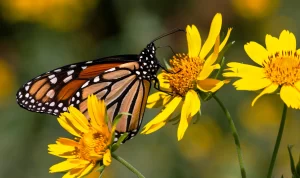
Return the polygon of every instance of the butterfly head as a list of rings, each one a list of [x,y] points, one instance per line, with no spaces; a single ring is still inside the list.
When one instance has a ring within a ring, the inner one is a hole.
[[[156,78],[156,74],[159,68],[159,64],[157,59],[156,56],[156,48],[154,44],[155,43],[149,43],[145,49],[140,53],[139,58],[140,67],[136,74],[138,74],[144,79],[148,79],[150,80]]]

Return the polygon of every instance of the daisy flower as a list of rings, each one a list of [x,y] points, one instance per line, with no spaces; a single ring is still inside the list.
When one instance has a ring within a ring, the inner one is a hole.
[[[148,97],[147,108],[161,107],[163,108],[161,112],[143,128],[142,134],[149,134],[163,127],[168,121],[173,120],[180,117],[177,135],[178,140],[182,139],[187,128],[191,120],[200,110],[201,103],[197,93],[198,89],[203,92],[215,92],[224,85],[225,81],[209,78],[210,74],[216,69],[220,68],[220,64],[215,64],[219,53],[226,44],[230,35],[231,29],[229,29],[225,38],[221,44],[220,43],[219,36],[222,24],[222,17],[220,13],[217,13],[213,19],[208,37],[204,44],[202,45],[200,34],[197,28],[193,25],[186,28],[186,32],[188,47],[188,54],[176,54],[170,61],[170,65],[171,67],[168,72],[163,71],[158,77],[160,84],[160,89],[168,92],[157,92]],[[214,52],[210,53],[211,49]]]
[[[90,117],[90,121],[78,110],[70,105],[69,112],[62,113],[58,120],[61,126],[70,133],[75,136],[74,140],[66,138],[61,138],[57,139],[56,144],[52,144],[48,145],[50,154],[63,158],[67,160],[54,165],[50,169],[50,173],[61,172],[67,172],[62,178],[67,178],[82,177],[86,175],[90,172],[101,162],[106,166],[109,166],[111,162],[111,154],[110,147],[113,142],[112,141],[115,129],[115,124],[110,131],[105,120],[106,116],[106,108],[103,100],[98,100],[95,95],[88,96],[88,113]]]
[[[252,106],[254,105],[258,98],[266,94],[274,93],[278,90],[281,98],[288,107],[299,109],[300,107],[300,49],[296,50],[296,39],[293,33],[286,30],[283,30],[278,38],[272,36],[267,33],[265,40],[266,48],[255,42],[249,42],[243,47],[248,55],[258,66],[251,65],[234,62],[228,63],[229,68],[227,70],[223,75],[226,77],[239,77],[240,79],[233,83],[237,90],[247,90],[251,91],[262,90],[260,94],[252,101]]]

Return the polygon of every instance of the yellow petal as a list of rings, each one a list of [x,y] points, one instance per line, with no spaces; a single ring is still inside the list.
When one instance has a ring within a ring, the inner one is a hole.
[[[192,25],[190,28],[189,24],[186,29],[186,33],[188,45],[188,53],[190,58],[194,57],[198,57],[201,47],[201,41],[200,34],[198,30],[195,25]]]
[[[164,122],[156,123],[158,124],[152,124],[149,128],[148,127],[146,131],[145,129],[140,133],[145,134],[150,134],[158,130],[164,126],[167,122],[165,120]]]
[[[67,171],[78,166],[80,164],[74,164],[71,162],[67,160],[62,162],[61,162],[52,166],[51,166],[49,171],[50,173],[61,172]]]
[[[100,131],[103,127],[107,125],[105,122],[105,115],[106,109],[103,100],[98,100],[98,99],[95,95],[92,95],[88,96],[88,112],[91,119],[91,125],[96,129]]]
[[[205,62],[205,63],[209,63],[205,65],[210,65],[214,64],[217,59],[219,54],[225,46],[229,38],[230,34],[232,30],[232,28],[229,28],[228,30],[225,38],[220,45],[217,46],[220,46],[216,49],[218,49],[218,51],[216,54],[215,52],[211,54],[207,59]],[[217,42],[217,40],[215,46],[214,51],[215,51]]]
[[[84,166],[82,167],[83,166],[75,168],[72,169],[63,176],[62,178],[78,178],[81,173],[85,167]]]
[[[219,52],[222,51],[222,50],[225,46],[226,45],[231,33],[232,29],[233,28],[229,28],[226,35],[224,39],[220,45],[219,48]]]
[[[166,91],[170,90],[170,85],[169,80],[165,79],[164,75],[165,77],[165,74],[164,73],[160,73],[157,77],[159,81],[160,89],[164,91]]]
[[[298,90],[292,86],[288,86],[284,85],[284,87],[283,85],[280,92],[280,96],[281,98],[287,106],[295,109],[300,109],[300,94],[299,90]]]
[[[294,85],[297,89],[298,90],[300,91],[300,81],[297,81]]]
[[[75,147],[74,146],[70,146],[61,144],[49,144],[48,147],[48,151],[55,152],[57,152],[59,154],[66,152],[74,151],[75,149]]]
[[[75,169],[79,171],[78,172],[77,174],[71,174],[71,171],[70,171],[65,174],[64,175],[62,178],[75,178],[79,176],[76,176],[80,173],[81,169]]]
[[[292,50],[292,51],[296,50],[296,39],[293,33],[288,32],[290,31],[284,30],[283,30],[280,35],[279,40],[279,41],[281,45],[281,49],[284,50]]]
[[[220,65],[219,64],[216,64],[211,66],[206,66],[205,69],[204,67],[197,78],[197,80],[203,80],[209,77],[210,75],[213,71],[213,70],[218,69],[220,69]]]
[[[109,166],[111,163],[111,153],[109,149],[107,149],[104,155],[103,159],[103,163],[105,166]]]
[[[199,89],[204,92],[215,92],[221,88],[224,84],[230,82],[228,81],[222,81],[215,79],[208,78],[208,79],[197,81],[197,85],[198,89]]]
[[[220,37],[218,36],[215,43],[214,50],[211,55],[206,59],[208,60],[205,60],[204,67],[202,68],[206,68],[212,66],[216,61],[218,57],[219,53],[219,47],[220,41]]]
[[[87,165],[83,170],[78,177],[82,177],[88,174],[92,171],[96,164],[92,163],[91,163]]]
[[[72,106],[68,108],[71,115],[73,116],[71,120],[71,118],[69,118],[70,120],[78,129],[83,131],[83,130],[87,131],[89,128],[89,124],[87,119],[79,110],[74,107],[73,108]]]
[[[200,109],[200,100],[197,93],[193,90],[189,90],[188,93],[191,93],[192,102],[191,105],[191,109],[190,107],[191,111],[191,117],[192,117],[196,114],[197,114]]]
[[[177,135],[178,141],[180,141],[183,137],[185,132],[188,127],[188,118],[192,117],[191,114],[192,110],[191,109],[193,108],[192,103],[194,102],[195,98],[198,98],[198,96],[195,96],[193,92],[193,90],[189,90],[186,95],[183,104],[182,109],[181,116],[178,128]],[[197,103],[200,107],[200,103],[201,102]]]
[[[172,96],[164,92],[156,92],[152,94],[148,97],[147,104],[147,108],[155,108],[163,106],[167,103],[172,99]]]
[[[233,77],[250,78],[265,78],[265,72],[263,68],[258,67],[246,64],[239,63],[235,62],[231,62],[226,65],[231,68],[226,69],[224,73],[223,74],[224,77]]]
[[[268,86],[272,83],[272,81],[266,78],[257,79],[253,78],[244,78],[246,79],[242,79],[238,80],[232,84],[236,87],[237,90],[246,90],[253,91],[262,89]]]
[[[75,141],[71,139],[65,138],[59,138],[57,141],[58,144],[61,144],[76,147],[74,146],[79,146],[78,142]]]
[[[71,115],[68,113],[64,113],[57,118],[57,119],[60,125],[67,131],[73,135],[77,137],[81,137],[81,135],[82,131],[78,130],[69,119],[66,118],[65,114]]]
[[[182,100],[182,98],[177,96],[178,97],[174,97],[165,107],[157,116],[144,126],[143,131],[140,133],[146,134],[151,127],[152,125],[157,124],[163,122],[165,122],[168,118],[175,110]]]
[[[222,24],[222,15],[219,13],[217,13],[214,17],[212,21],[208,37],[203,46],[200,53],[200,57],[201,59],[205,59],[205,58],[214,45],[216,40],[216,39],[220,33],[221,28]]]
[[[270,55],[275,55],[275,53],[280,51],[281,50],[281,46],[278,38],[274,37],[270,36],[272,35],[267,34],[265,39],[266,47]]]
[[[275,92],[278,87],[278,85],[277,84],[273,84],[273,83],[267,87],[253,100],[251,105],[254,106],[254,105],[258,98],[260,98],[262,95],[271,93]]]
[[[87,175],[83,178],[99,178],[101,173],[102,172],[98,171],[100,167],[100,164],[96,164],[92,171]]]
[[[268,53],[266,49],[262,46],[259,44],[255,42],[250,42],[245,45],[244,44],[244,48],[249,57],[256,63],[260,65],[261,67],[263,62],[263,61],[268,59]]]

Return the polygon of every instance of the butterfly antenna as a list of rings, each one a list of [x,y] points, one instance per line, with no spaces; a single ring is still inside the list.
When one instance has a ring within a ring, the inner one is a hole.
[[[175,57],[176,54],[173,49],[170,45],[165,45],[167,46],[158,46],[157,49],[162,48],[169,48],[172,52]]]
[[[171,31],[166,33],[159,36],[150,42],[152,43],[162,38],[170,35],[178,32],[185,32],[185,30],[177,28],[175,29],[174,29]]]

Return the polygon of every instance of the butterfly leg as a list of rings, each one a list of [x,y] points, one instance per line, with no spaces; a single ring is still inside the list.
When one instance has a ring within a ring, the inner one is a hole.
[[[154,88],[158,90],[159,91],[163,92],[170,95],[173,95],[173,93],[168,91],[165,91],[160,88],[160,83],[158,79],[156,78],[153,80],[155,81],[154,86]]]

